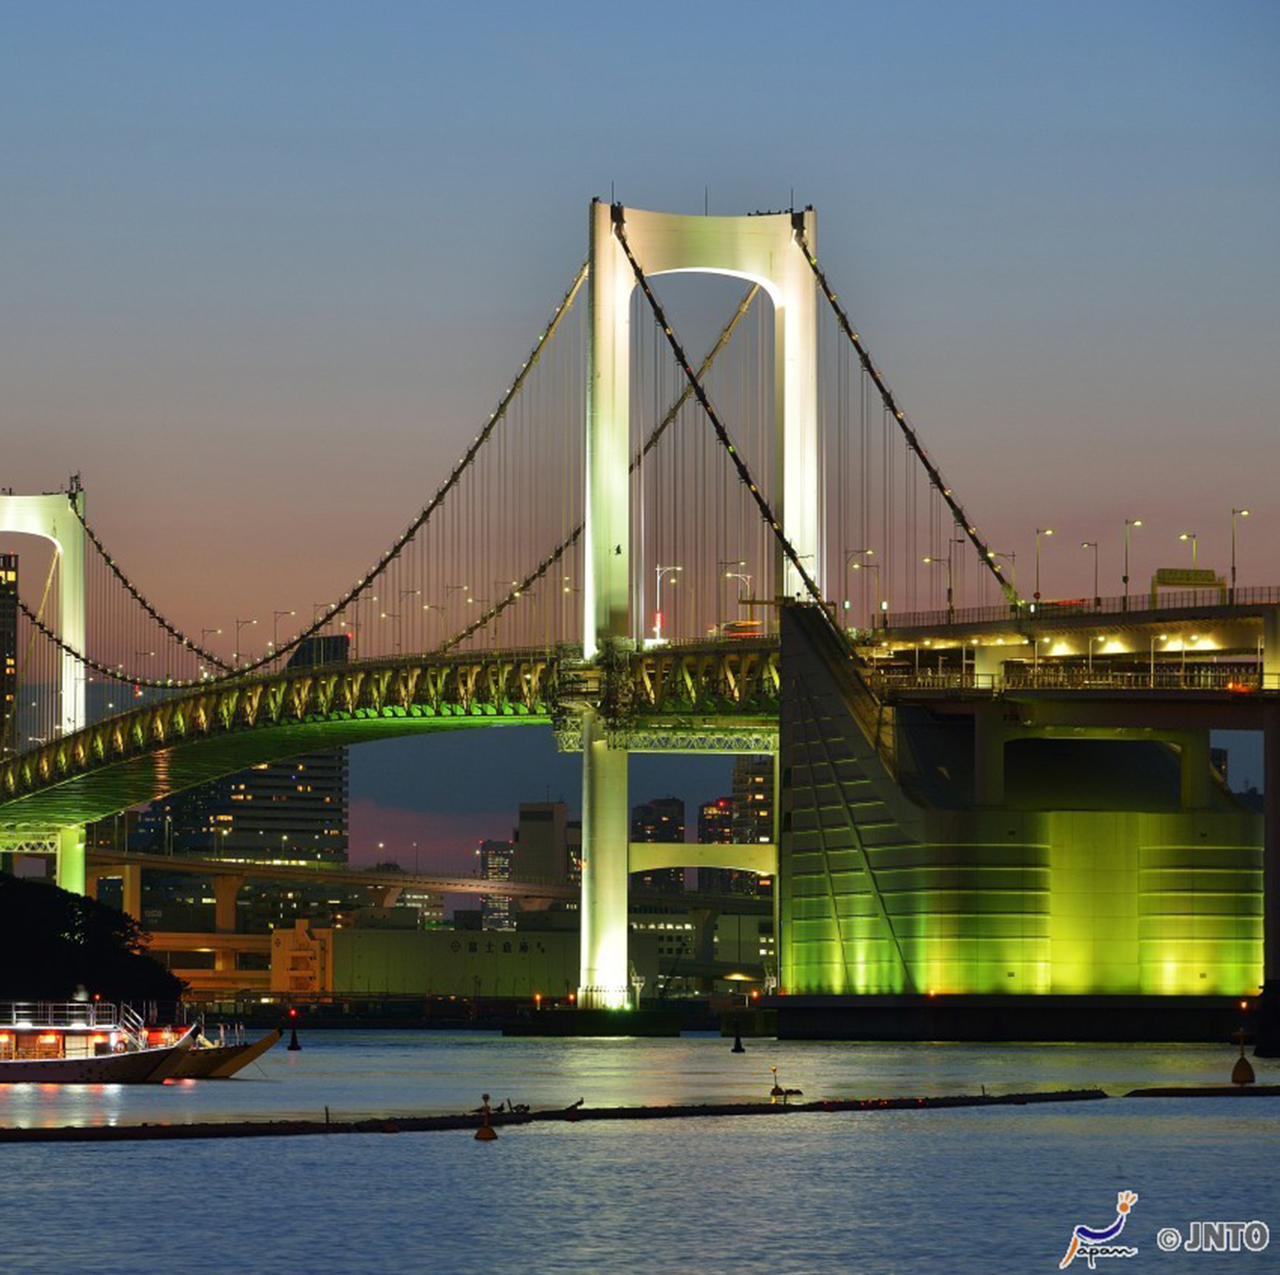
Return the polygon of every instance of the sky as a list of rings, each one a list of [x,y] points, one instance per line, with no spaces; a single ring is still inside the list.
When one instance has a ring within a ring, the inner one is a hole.
[[[1046,590],[1071,597],[1091,590],[1092,558],[1073,546],[1097,538],[1105,592],[1118,592],[1123,518],[1137,516],[1133,576],[1185,561],[1177,532],[1196,531],[1201,564],[1227,568],[1232,506],[1253,510],[1238,549],[1241,583],[1280,583],[1280,503],[1275,499],[1280,371],[1280,7],[1271,2],[936,3],[549,5],[0,2],[0,485],[39,492],[83,474],[90,518],[131,575],[188,631],[327,598],[366,569],[424,501],[489,412],[584,255],[591,196],[673,211],[726,213],[813,203],[822,263],[929,446],[993,540],[1029,554],[1035,525],[1054,525],[1062,536],[1045,560]],[[520,798],[578,797],[575,759],[557,759],[546,732],[500,741],[426,740],[354,750],[355,840],[433,838],[440,847],[506,830]],[[724,763],[644,764],[632,785],[710,797],[724,787]]]

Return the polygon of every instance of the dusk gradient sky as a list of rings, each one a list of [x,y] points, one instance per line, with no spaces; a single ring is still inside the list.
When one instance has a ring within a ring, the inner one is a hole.
[[[1034,525],[1061,529],[1044,567],[1046,593],[1090,593],[1092,562],[1078,542],[1099,539],[1105,592],[1119,592],[1122,519],[1140,515],[1132,575],[1186,561],[1178,531],[1197,531],[1201,563],[1226,570],[1232,505],[1254,511],[1240,542],[1241,583],[1280,583],[1280,421],[1280,7],[1271,0],[921,3],[556,5],[47,3],[0,2],[0,485],[37,492],[83,474],[91,518],[121,563],[189,631],[329,599],[363,572],[426,499],[491,408],[584,255],[591,195],[678,212],[732,212],[814,203],[822,261],[899,396],[991,541],[1029,554]],[[385,809],[446,814],[451,842],[484,826],[503,833],[520,798],[578,797],[576,760],[555,758],[548,738],[502,733],[502,739],[381,745],[353,753],[359,837],[367,841]],[[690,801],[723,779],[719,766],[639,773],[635,787],[685,785]],[[424,828],[427,815],[390,813],[386,827]]]

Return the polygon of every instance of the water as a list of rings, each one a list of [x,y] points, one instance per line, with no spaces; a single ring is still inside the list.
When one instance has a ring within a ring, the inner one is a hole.
[[[1109,1224],[1118,1189],[1133,1188],[1141,1196],[1125,1234],[1147,1265],[1194,1260],[1156,1251],[1155,1230],[1195,1219],[1266,1220],[1280,1245],[1280,1100],[1115,1100],[1075,1105],[676,1121],[554,1124],[502,1130],[496,1143],[477,1144],[469,1132],[216,1142],[0,1147],[1,1269],[23,1275],[102,1273],[277,1271],[327,1275],[370,1272],[765,1272],[790,1275],[827,1271],[1056,1270],[1075,1223]],[[0,1125],[318,1117],[326,1104],[336,1117],[459,1110],[477,1105],[481,1090],[536,1106],[760,1099],[771,1084],[770,1065],[809,1098],[1102,1086],[1115,1094],[1138,1085],[1222,1082],[1232,1053],[1217,1047],[861,1045],[749,1041],[742,1057],[717,1036],[667,1041],[503,1039],[484,1034],[315,1032],[297,1055],[277,1047],[246,1080],[137,1087],[0,1089]],[[1271,1269],[1272,1253],[1202,1260]],[[1259,1082],[1280,1082],[1280,1066],[1258,1060]]]

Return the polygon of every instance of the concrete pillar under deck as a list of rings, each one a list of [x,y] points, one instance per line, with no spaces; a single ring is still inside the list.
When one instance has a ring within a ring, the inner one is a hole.
[[[83,826],[77,825],[60,829],[58,835],[58,845],[56,857],[56,884],[61,888],[80,895],[85,894],[86,878],[85,836]]]
[[[140,865],[126,865],[122,872],[122,910],[136,920],[142,920],[142,869]]]
[[[1210,805],[1210,773],[1209,736],[1207,730],[1188,733],[1179,737],[1177,743],[1179,749],[1181,806],[1185,810],[1202,809]]]
[[[1280,691],[1280,607],[1274,607],[1264,612],[1263,621],[1262,673],[1264,689]]]
[[[1280,1057],[1280,701],[1266,703],[1263,712],[1264,738],[1263,783],[1264,787],[1263,954],[1263,991],[1260,1014],[1255,1034],[1255,1054],[1266,1057]]]
[[[1005,747],[1008,737],[1002,718],[1002,710],[998,704],[980,706],[974,715],[974,804],[981,806],[1003,806],[1005,799]]]
[[[583,801],[581,939],[579,1005],[584,1008],[624,1008],[628,1000],[628,888],[629,851],[628,752],[608,747],[603,721],[593,709],[583,716]]]
[[[213,878],[213,885],[215,901],[215,931],[219,933],[235,933],[237,928],[236,903],[239,891],[244,883],[244,878],[240,876],[218,875]]]

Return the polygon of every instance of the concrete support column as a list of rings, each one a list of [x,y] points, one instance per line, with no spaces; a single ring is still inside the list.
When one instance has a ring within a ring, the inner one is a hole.
[[[122,910],[136,920],[142,920],[142,869],[140,865],[127,865],[123,868],[122,901]]]
[[[1005,745],[1009,737],[1001,716],[1002,710],[998,704],[980,705],[974,715],[974,804],[981,806],[1003,806],[1005,799]]]
[[[592,709],[583,715],[583,799],[581,940],[579,1005],[584,1008],[624,1008],[628,1000],[628,880],[629,854],[628,756],[625,750],[608,748],[602,718]]]
[[[236,919],[236,903],[239,890],[244,883],[244,878],[240,876],[218,875],[213,878],[215,905],[215,930],[219,933],[235,933],[237,928]]]
[[[83,825],[76,825],[59,829],[56,862],[56,884],[61,888],[81,895],[85,894],[86,880],[85,836]]]
[[[1280,1057],[1280,702],[1268,702],[1264,708],[1264,761],[1263,768],[1264,802],[1263,939],[1263,991],[1260,1016],[1255,1036],[1255,1054],[1267,1057]]]
[[[99,884],[101,879],[101,873],[97,871],[90,871],[86,873],[86,883],[85,896],[96,901],[98,897]]]
[[[1273,607],[1264,612],[1263,623],[1262,669],[1263,677],[1263,685],[1265,689],[1280,691],[1280,607]]]
[[[1210,802],[1210,770],[1209,737],[1207,730],[1182,734],[1177,741],[1179,747],[1181,780],[1181,805],[1184,810],[1204,809]]]

